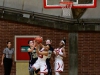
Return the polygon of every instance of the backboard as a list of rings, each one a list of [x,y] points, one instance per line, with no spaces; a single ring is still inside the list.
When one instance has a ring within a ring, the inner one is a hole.
[[[97,0],[70,0],[73,1],[73,5],[72,8],[95,8],[97,4]],[[44,8],[61,8],[60,4],[58,4],[62,1],[60,0],[44,0]]]

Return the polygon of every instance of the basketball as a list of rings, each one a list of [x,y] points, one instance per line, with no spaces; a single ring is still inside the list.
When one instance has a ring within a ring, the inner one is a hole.
[[[42,43],[43,39],[42,37],[36,37],[35,40],[36,41],[39,43]]]

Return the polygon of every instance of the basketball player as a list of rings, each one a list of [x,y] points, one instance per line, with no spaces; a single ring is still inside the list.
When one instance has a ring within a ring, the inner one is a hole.
[[[29,71],[32,66],[36,61],[38,59],[35,47],[36,43],[31,40],[29,42],[28,40],[28,44],[30,48],[28,48],[28,52],[30,60],[29,58]],[[39,71],[40,70],[36,70],[35,73],[37,74]],[[34,75],[34,71],[33,70],[33,75]]]
[[[47,73],[48,72],[47,68],[46,61],[48,54],[49,46],[43,46],[42,44],[42,49],[40,49],[41,44],[38,44],[36,48],[37,50],[36,51],[38,55],[38,59],[35,64],[31,67],[30,71],[30,75],[33,75],[33,71],[38,70],[36,69],[40,69],[40,75],[43,75]]]
[[[55,71],[55,75],[60,75],[60,72],[63,72],[64,65],[63,61],[63,57],[66,57],[65,46],[66,43],[65,40],[61,40],[58,48],[56,49],[54,49],[55,59],[55,69],[54,67]]]
[[[47,67],[48,71],[48,74],[46,75],[52,75],[52,71],[50,63],[50,59],[52,55],[54,49],[53,48],[51,45],[51,40],[49,39],[46,40],[46,46],[47,44],[50,48],[48,52],[49,52],[48,57],[46,60]]]

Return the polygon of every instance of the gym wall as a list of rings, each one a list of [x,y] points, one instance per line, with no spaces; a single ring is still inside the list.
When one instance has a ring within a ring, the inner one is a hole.
[[[0,20],[0,58],[1,58],[3,49],[6,47],[6,43],[8,40],[12,41],[13,45],[14,48],[14,36],[17,35],[39,35],[43,36],[44,40],[47,38],[48,38],[52,39],[53,43],[52,44],[54,48],[58,47],[58,44],[60,40],[64,37],[66,37],[67,41],[66,50],[67,56],[64,60],[65,68],[63,73],[61,74],[64,75],[72,75],[70,74],[69,73],[70,69],[71,71],[74,70],[74,69],[68,67],[70,66],[69,59],[70,58],[69,55],[69,46],[70,48],[69,41],[70,39],[68,38],[70,33],[73,33],[71,32],[61,30],[46,28],[47,27],[42,27],[34,25],[25,24],[19,23],[14,22],[5,20]],[[83,31],[85,32],[74,32],[77,34],[78,54],[77,52],[78,58],[78,62],[77,60],[78,66],[77,68],[77,65],[75,69],[77,69],[78,69],[78,75],[98,75],[100,74],[99,69],[100,71],[100,32],[87,32]],[[13,66],[11,75],[27,75],[28,71],[28,63],[24,62],[20,62],[22,63],[17,63]],[[4,71],[2,66],[0,64],[0,75],[3,75],[3,71]],[[53,65],[54,61],[51,61],[52,65],[52,69],[54,65],[54,63]],[[73,64],[77,64],[76,63],[72,63],[72,65],[73,67]],[[0,60],[1,63],[1,59]],[[52,74],[54,75],[54,73]]]

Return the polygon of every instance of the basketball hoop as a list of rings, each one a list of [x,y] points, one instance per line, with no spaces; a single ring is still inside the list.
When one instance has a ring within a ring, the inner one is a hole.
[[[71,10],[73,3],[72,1],[62,1],[61,0],[60,5],[62,8],[62,12],[63,10],[62,15],[64,17],[71,17]]]

